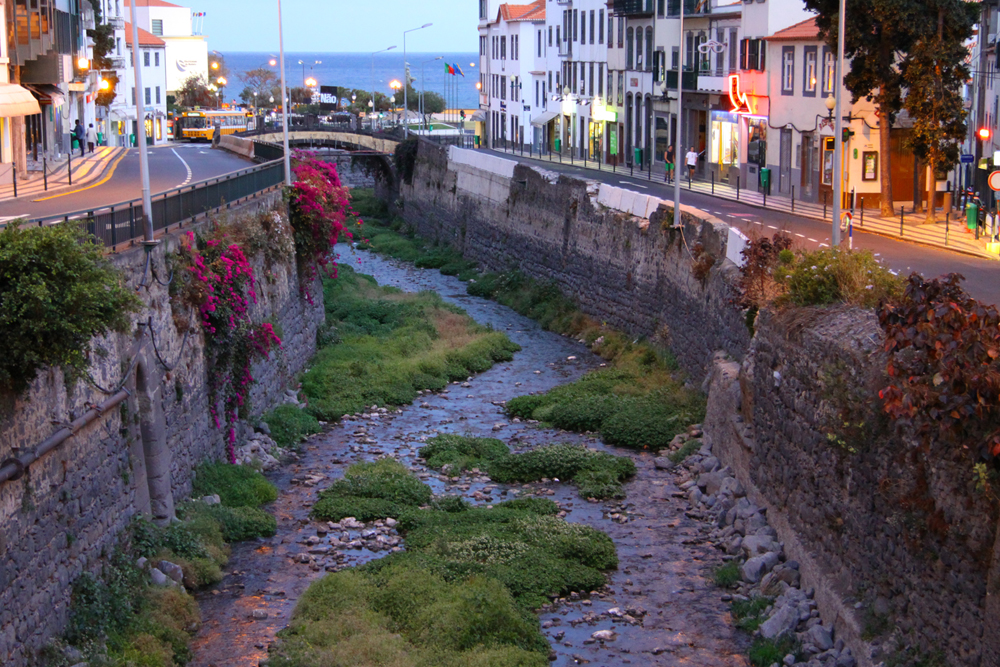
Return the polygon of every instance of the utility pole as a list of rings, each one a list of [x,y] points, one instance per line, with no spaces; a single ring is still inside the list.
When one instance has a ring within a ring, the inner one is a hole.
[[[289,135],[288,118],[288,100],[285,71],[285,54],[283,46],[283,34],[281,0],[277,1],[278,12],[279,48],[283,118],[283,143],[284,155],[285,177],[286,186],[292,187],[292,180],[290,157]]]
[[[840,222],[843,199],[843,157],[844,145],[842,133],[843,128],[842,101],[845,27],[845,0],[840,0],[840,4],[838,20],[838,50],[835,73],[835,124],[834,139],[835,143],[834,160],[834,195],[831,246],[835,248],[840,245]]]
[[[683,76],[685,56],[684,13],[685,9],[684,4],[685,0],[679,0],[679,68],[677,76],[677,109],[675,134],[674,205],[674,218],[673,223],[675,227],[681,227],[680,198],[681,166],[680,157],[685,154],[683,147],[682,121],[683,115]]]
[[[142,205],[142,222],[144,234],[144,243],[148,245],[155,244],[151,199],[149,175],[148,155],[146,141],[145,114],[142,80],[142,66],[135,0],[130,0],[132,31],[135,93],[137,114],[136,120],[140,159],[140,170]]]

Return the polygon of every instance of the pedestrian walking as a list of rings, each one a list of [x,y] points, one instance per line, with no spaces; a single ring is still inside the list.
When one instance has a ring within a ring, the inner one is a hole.
[[[98,139],[96,130],[93,123],[91,123],[88,128],[86,132],[86,139],[89,152],[92,154],[95,152],[95,147]]]
[[[76,119],[76,124],[73,131],[73,135],[79,145],[81,153],[80,152],[81,157],[85,157],[85,148],[84,144],[85,138],[85,130],[80,120]]]
[[[689,176],[693,181],[694,173],[697,165],[699,154],[692,145],[686,155],[686,161],[689,171]]]
[[[666,182],[672,182],[674,177],[675,161],[675,148],[671,143],[665,151],[664,157],[666,173]]]

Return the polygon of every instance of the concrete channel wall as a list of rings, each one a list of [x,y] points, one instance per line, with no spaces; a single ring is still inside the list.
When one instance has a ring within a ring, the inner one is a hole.
[[[925,444],[887,425],[871,392],[885,366],[881,331],[871,311],[816,309],[760,314],[752,339],[741,312],[731,304],[732,281],[744,239],[711,216],[685,207],[683,229],[670,228],[670,206],[651,196],[561,175],[482,153],[421,143],[412,182],[401,187],[403,217],[423,235],[449,243],[490,270],[517,269],[536,278],[554,281],[590,315],[636,335],[660,335],[668,340],[684,369],[709,392],[705,430],[719,456],[766,513],[790,557],[800,562],[805,586],[814,587],[824,621],[834,623],[864,667],[895,657],[903,666],[939,656],[955,667],[997,667],[1000,663],[1000,636],[988,630],[1000,621],[1000,550],[996,500],[976,488],[972,462],[959,445]],[[838,431],[839,410],[846,406],[861,416],[851,430]],[[692,266],[706,252],[714,261],[706,277],[696,279]],[[895,629],[903,638],[902,645],[885,646],[886,636]]]
[[[71,384],[59,368],[45,368],[23,396],[0,396],[0,462],[39,443],[107,396],[103,391],[118,388],[124,375],[131,397],[29,467],[23,478],[0,485],[0,666],[22,667],[42,645],[65,628],[71,584],[82,572],[97,572],[111,553],[120,533],[138,512],[163,516],[190,493],[193,467],[205,459],[220,459],[226,454],[222,430],[216,428],[209,411],[205,340],[194,312],[193,330],[186,336],[178,329],[170,304],[168,256],[176,250],[179,235],[170,234],[150,252],[150,273],[144,247],[136,246],[112,257],[147,306],[133,318],[139,324],[128,334],[113,334],[95,342],[91,372],[95,385],[81,379]],[[258,414],[278,403],[285,388],[316,351],[316,331],[325,318],[321,299],[311,306],[301,293],[295,258],[267,267],[254,260],[258,302],[253,308],[254,321],[270,319],[283,334],[282,350],[252,369],[257,382],[251,394],[252,412]],[[248,203],[248,208],[273,204],[278,194]]]

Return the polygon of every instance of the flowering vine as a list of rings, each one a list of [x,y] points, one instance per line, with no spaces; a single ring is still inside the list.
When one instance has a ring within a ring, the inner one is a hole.
[[[335,165],[325,161],[308,152],[297,152],[294,156],[293,171],[297,181],[289,190],[288,196],[296,250],[305,271],[305,280],[301,282],[307,299],[312,303],[312,298],[304,286],[318,277],[320,268],[331,278],[336,278],[336,257],[332,252],[342,233],[349,238],[353,235],[346,229],[345,222],[351,213],[349,189],[342,185]]]
[[[204,240],[198,238],[190,231],[182,239],[179,257],[186,274],[181,281],[184,300],[196,308],[212,355],[212,369],[209,375],[210,410],[217,428],[227,425],[227,454],[230,462],[235,462],[236,422],[241,416],[246,417],[249,392],[254,380],[250,367],[255,360],[267,358],[272,350],[282,345],[271,324],[253,325],[250,315],[250,306],[257,301],[253,269],[240,245],[226,242],[226,237]]]

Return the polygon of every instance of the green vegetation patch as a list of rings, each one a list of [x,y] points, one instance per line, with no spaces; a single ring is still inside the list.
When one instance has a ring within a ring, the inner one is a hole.
[[[449,474],[455,474],[475,467],[485,472],[495,481],[501,483],[519,483],[532,482],[547,478],[576,484],[582,496],[588,498],[615,498],[624,497],[622,482],[635,475],[636,469],[633,461],[629,458],[589,450],[581,446],[561,444],[547,446],[513,455],[501,440],[446,434],[430,438],[419,453],[427,462],[429,467],[440,470],[446,466]]]
[[[764,615],[765,611],[773,602],[772,598],[764,596],[755,596],[748,599],[734,601],[731,608],[732,617],[737,627],[750,633],[754,633],[766,619]],[[785,656],[783,653],[779,661]]]
[[[713,580],[716,585],[722,588],[730,588],[734,587],[739,583],[741,576],[739,565],[734,559],[716,568],[713,573]],[[734,610],[734,617],[736,613]]]
[[[227,507],[255,507],[276,500],[278,493],[276,487],[261,474],[249,466],[215,462],[211,463],[205,462],[196,468],[192,492],[194,496],[219,495],[223,505]]]
[[[775,280],[787,290],[778,302],[801,306],[826,305],[843,302],[865,308],[873,308],[882,303],[898,301],[904,291],[905,279],[890,272],[874,255],[870,250],[850,250],[834,248],[828,248],[804,252],[797,255],[789,252],[782,256],[782,263],[775,269]]]
[[[354,464],[347,469],[345,476],[320,493],[319,499],[313,507],[312,516],[318,520],[337,521],[350,516],[362,521],[371,521],[390,517],[397,518],[407,511],[431,503],[432,489],[415,478],[404,465],[392,458],[384,458],[377,461]]]
[[[276,407],[261,418],[268,426],[273,440],[281,447],[292,447],[301,442],[306,436],[318,433],[322,430],[319,422],[314,416],[292,404],[286,404]]]
[[[791,637],[783,637],[778,639],[772,639],[758,638],[754,640],[749,650],[748,656],[751,664],[755,667],[769,667],[775,663],[782,664],[784,657],[789,654],[798,655],[801,649],[800,645]]]
[[[326,421],[334,421],[346,414],[356,413],[371,405],[403,405],[412,402],[420,389],[440,390],[453,380],[463,380],[470,375],[488,370],[495,363],[510,360],[520,348],[504,334],[479,325],[458,308],[447,304],[434,292],[407,294],[390,287],[381,287],[370,277],[355,273],[350,267],[340,266],[338,279],[324,281],[328,328],[323,338],[327,343],[317,354],[302,381],[303,391],[309,399],[311,414]]]

